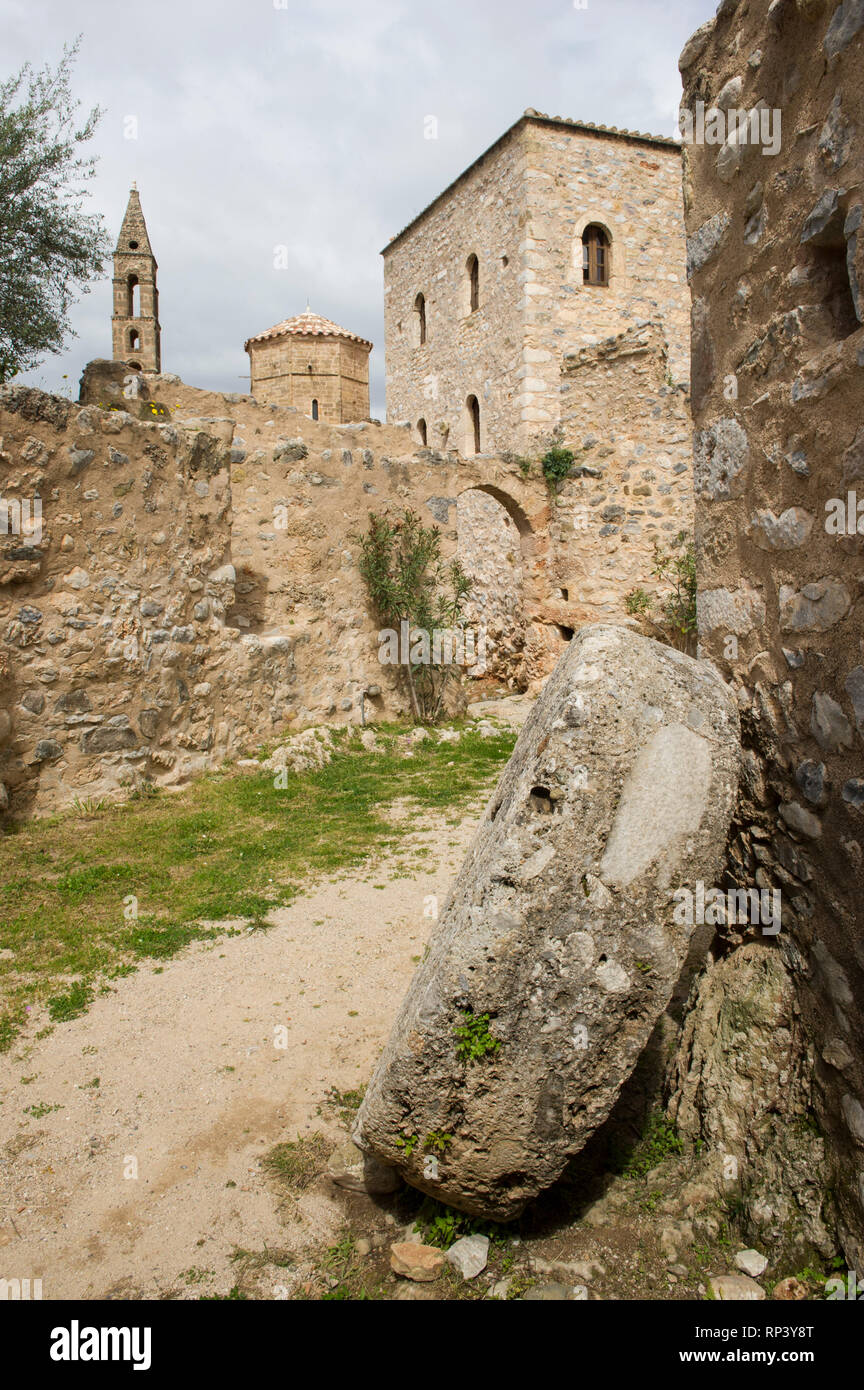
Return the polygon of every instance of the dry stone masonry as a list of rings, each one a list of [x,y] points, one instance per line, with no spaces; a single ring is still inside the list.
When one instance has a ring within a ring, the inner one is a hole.
[[[847,1258],[864,1268],[864,950],[861,931],[864,892],[864,603],[862,596],[862,534],[857,499],[864,496],[864,237],[861,233],[864,180],[864,9],[858,0],[724,0],[715,18],[698,30],[682,53],[683,112],[762,108],[782,121],[782,140],[775,154],[727,133],[725,144],[692,143],[685,154],[685,204],[693,310],[692,377],[701,644],[738,692],[744,742],[744,774],[728,868],[729,882],[783,889],[783,925],[773,952],[794,981],[815,1057],[810,1099],[828,1138]]]
[[[378,627],[358,580],[354,541],[370,510],[412,508],[441,527],[445,554],[458,554],[476,582],[468,621],[486,631],[486,674],[522,689],[551,670],[578,623],[623,615],[624,594],[649,568],[649,520],[641,537],[631,531],[626,563],[591,585],[589,556],[611,557],[602,504],[620,495],[614,481],[600,487],[604,461],[597,449],[596,478],[583,469],[553,497],[539,473],[527,476],[513,456],[476,459],[417,447],[406,429],[364,422],[342,425],[310,420],[295,408],[186,387],[177,377],[132,371],[125,362],[94,362],[83,373],[80,405],[12,385],[0,391],[0,461],[5,520],[39,501],[39,535],[6,525],[0,539],[0,775],[2,812],[15,817],[54,810],[81,798],[120,795],[145,781],[172,785],[294,729],[324,722],[369,722],[406,712],[405,692],[393,668],[379,663]]]

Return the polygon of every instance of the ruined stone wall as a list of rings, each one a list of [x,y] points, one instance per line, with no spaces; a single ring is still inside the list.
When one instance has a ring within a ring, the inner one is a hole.
[[[442,527],[445,548],[456,549],[479,586],[478,607],[493,613],[496,653],[491,667],[501,678],[530,682],[548,674],[573,631],[586,621],[625,619],[624,597],[633,587],[657,588],[651,574],[654,539],[665,545],[693,525],[689,435],[685,392],[668,385],[664,334],[658,325],[646,325],[566,360],[561,378],[564,441],[576,454],[574,476],[556,489],[548,488],[535,458],[529,470],[514,456],[463,459],[457,452],[419,449],[410,429],[356,424],[335,428],[315,423],[288,407],[264,407],[251,397],[200,391],[169,376],[145,378],[151,399],[135,405],[147,416],[154,407],[209,428],[211,420],[229,417],[235,422],[231,460],[234,506],[233,554],[238,567],[238,592],[257,596],[237,605],[239,618],[278,623],[285,618],[277,592],[309,572],[322,577],[332,562],[324,552],[307,553],[308,535],[293,543],[272,521],[276,508],[286,502],[282,477],[294,473],[292,492],[324,519],[331,539],[362,527],[367,512],[391,502],[411,506]],[[122,401],[123,368],[117,364],[93,363],[84,378],[84,399]],[[479,484],[506,514],[461,504],[457,526],[456,501]],[[508,571],[516,527],[522,573]],[[294,456],[308,452],[292,470],[281,453],[288,443]],[[341,602],[353,610],[356,596],[349,588]]]
[[[861,538],[856,521],[856,493],[864,494],[864,238],[860,233],[864,176],[864,9],[856,0],[724,0],[716,18],[698,30],[681,55],[685,109],[764,106],[782,117],[782,146],[774,156],[739,140],[689,146],[685,178],[688,260],[693,298],[693,379],[701,647],[737,689],[745,741],[745,772],[729,866],[730,883],[782,888],[784,925],[775,945],[794,980],[815,1056],[814,1104],[838,1169],[836,1192],[848,1259],[864,1270],[864,821],[864,611]]]
[[[428,422],[430,444],[441,444],[438,423],[445,425],[450,443],[465,452],[474,451],[465,400],[476,394],[481,410],[481,448],[485,451],[530,449],[559,422],[561,355],[651,318],[662,324],[668,344],[668,368],[674,381],[687,380],[689,331],[678,146],[670,143],[589,131],[534,115],[527,115],[384,251],[388,419]],[[612,242],[610,284],[604,288],[583,283],[581,231],[595,221],[605,228]],[[466,258],[473,253],[480,261],[480,308],[471,314],[467,293]],[[414,304],[419,291],[426,297],[427,342],[420,346]]]
[[[53,809],[79,797],[119,794],[143,780],[171,784],[298,728],[324,721],[359,723],[407,713],[406,694],[397,670],[379,662],[378,625],[357,572],[357,541],[371,511],[411,509],[441,528],[444,557],[458,555],[475,583],[467,620],[487,631],[487,674],[513,688],[544,679],[582,622],[625,615],[624,596],[633,583],[650,584],[651,538],[669,533],[686,511],[686,492],[661,494],[660,476],[675,479],[669,400],[680,410],[680,393],[662,402],[663,359],[649,348],[581,365],[589,401],[596,372],[617,390],[624,383],[663,419],[638,441],[612,427],[612,447],[585,438],[578,409],[580,471],[556,492],[512,456],[473,458],[417,447],[408,429],[363,422],[341,425],[313,421],[292,407],[259,404],[252,396],[199,391],[172,377],[130,372],[124,363],[92,362],[84,374],[80,405],[20,388],[5,388],[0,399],[0,496],[7,502],[40,496],[42,534],[4,534],[0,594],[0,780],[8,790],[13,815]],[[656,471],[658,499],[625,490],[656,485],[639,481],[650,464]],[[609,523],[602,513],[621,496],[634,515]]]
[[[172,783],[229,755],[242,733],[230,709],[234,679],[245,684],[251,673],[233,651],[239,634],[226,633],[221,617],[232,593],[231,571],[223,566],[230,547],[230,489],[224,444],[210,434],[136,422],[129,415],[84,408],[25,388],[5,387],[0,394],[0,463],[3,498],[41,503],[40,525],[25,535],[0,535],[0,628],[4,658],[0,678],[0,775],[3,805],[16,815],[56,808],[78,797],[99,796],[149,780]]]
[[[573,541],[563,550],[559,579],[568,592],[572,626],[588,620],[588,613],[614,618],[621,614],[621,594],[638,587],[657,594],[659,586],[651,574],[653,547],[672,548],[681,532],[692,533],[693,513],[689,403],[684,386],[670,386],[663,326],[646,323],[565,356],[560,379],[562,441],[576,454],[576,480],[567,483],[557,497],[554,526]]]

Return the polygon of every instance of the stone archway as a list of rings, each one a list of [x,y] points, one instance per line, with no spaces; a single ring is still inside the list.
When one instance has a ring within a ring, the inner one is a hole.
[[[472,593],[465,611],[467,624],[484,637],[485,669],[473,668],[471,674],[486,675],[514,689],[525,686],[524,654],[526,629],[525,604],[525,583],[533,548],[533,533],[526,515],[512,498],[492,485],[478,484],[462,490],[457,499],[457,554],[463,568],[472,581]]]

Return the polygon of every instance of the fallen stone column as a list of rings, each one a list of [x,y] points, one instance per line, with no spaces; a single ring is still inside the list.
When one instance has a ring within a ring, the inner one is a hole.
[[[675,921],[675,889],[712,884],[720,868],[738,780],[739,735],[736,703],[714,668],[624,628],[598,625],[582,628],[558,663],[518,740],[405,1000],[359,1111],[354,1137],[362,1148],[397,1168],[410,1184],[470,1213],[507,1221],[560,1175],[566,1163],[604,1122],[669,1000],[687,955],[693,926]]]

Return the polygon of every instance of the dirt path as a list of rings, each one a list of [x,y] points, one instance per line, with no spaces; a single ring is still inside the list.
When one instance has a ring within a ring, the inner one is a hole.
[[[367,1080],[432,926],[423,901],[436,894],[440,905],[477,824],[476,817],[449,826],[442,815],[406,837],[394,855],[322,884],[273,916],[274,928],[193,947],[161,968],[146,964],[98,997],[87,1014],[2,1059],[0,1095],[0,1278],[43,1278],[43,1298],[197,1296],[234,1286],[236,1249],[304,1248],[336,1239],[343,1216],[336,1199],[311,1191],[288,1217],[258,1161],[275,1143],[319,1130],[335,1141],[345,1136],[326,1100],[329,1089],[352,1090]]]

